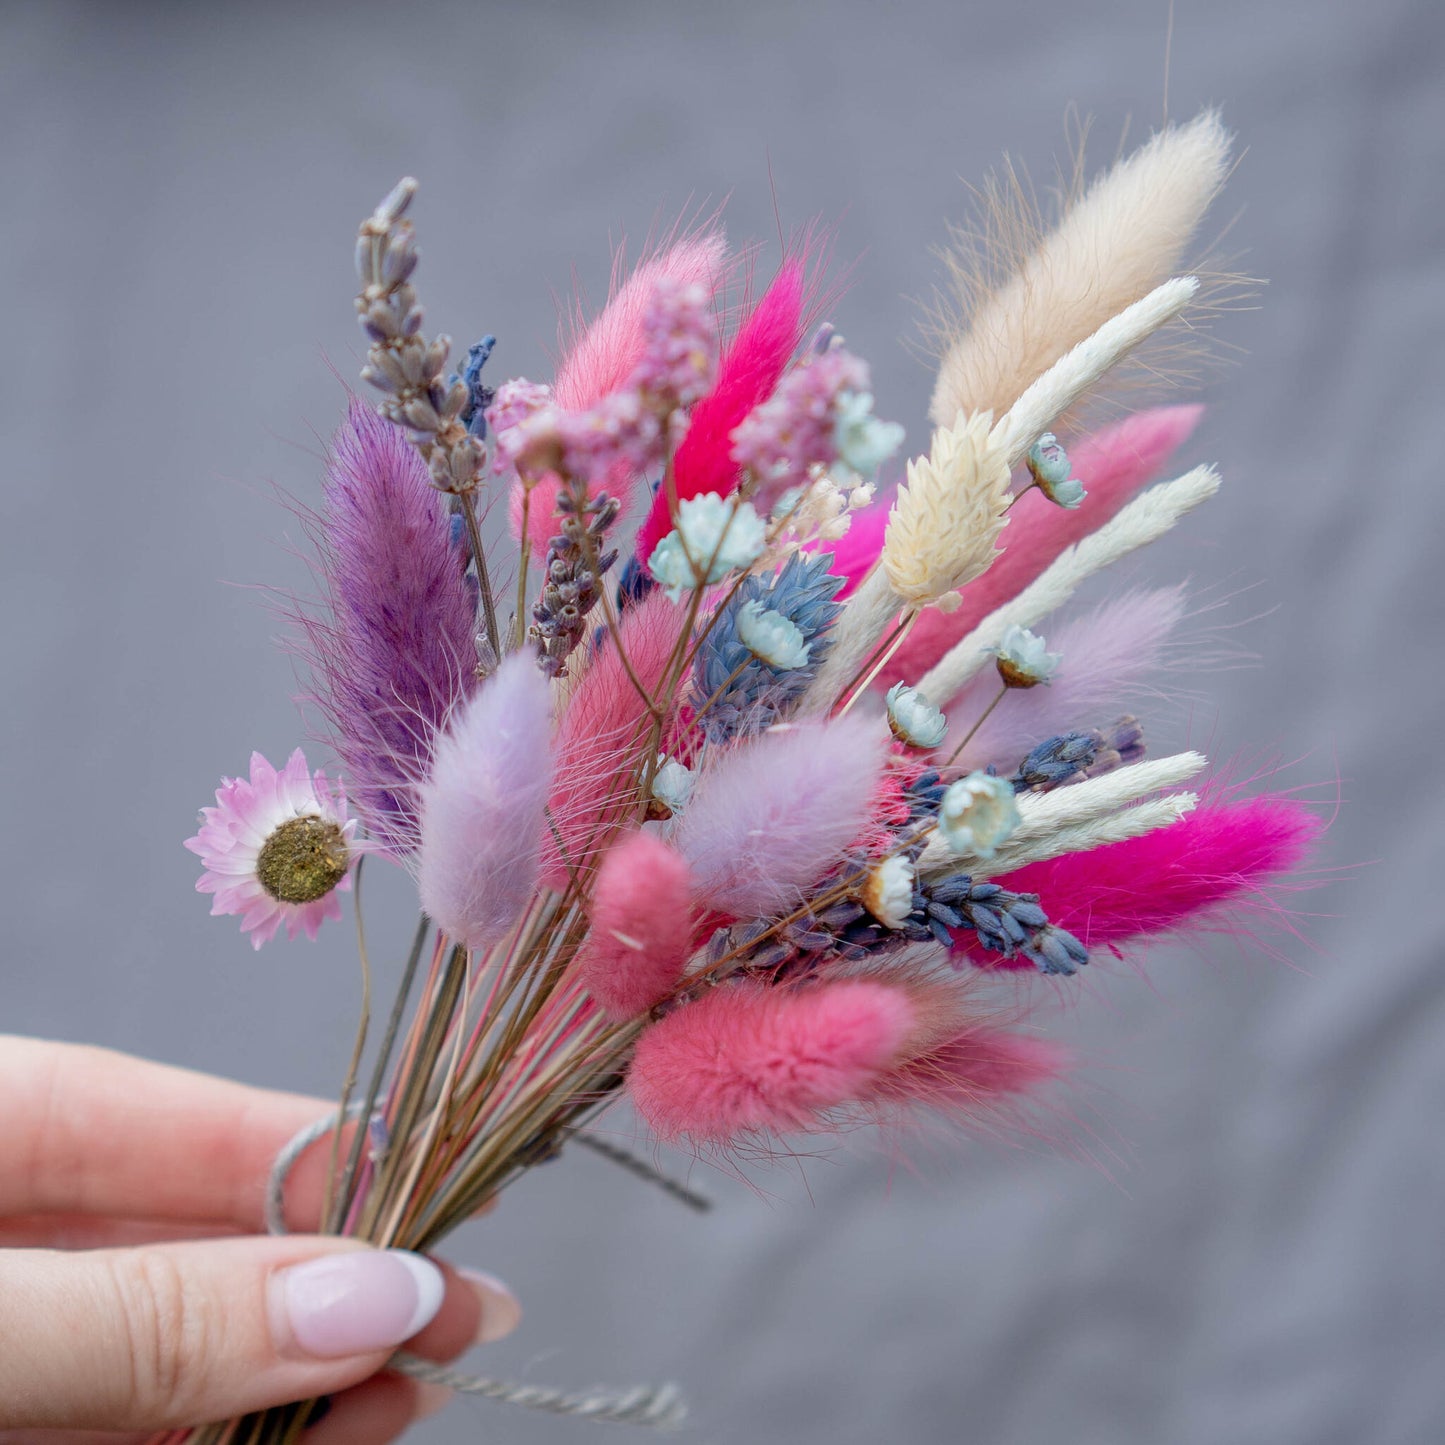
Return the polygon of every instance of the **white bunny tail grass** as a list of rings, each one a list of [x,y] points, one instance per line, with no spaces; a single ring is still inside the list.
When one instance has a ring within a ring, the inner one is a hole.
[[[1145,340],[1178,315],[1195,296],[1201,284],[1195,276],[1169,278],[1141,298],[1110,317],[1031,383],[997,425],[998,440],[1014,466],[1045,429],[1079,400],[1095,383]]]
[[[983,666],[991,661],[988,649],[996,646],[1010,626],[1031,627],[1064,603],[1087,578],[1166,533],[1186,514],[1216,493],[1220,485],[1220,475],[1207,464],[1144,492],[1098,530],[1066,550],[1019,595],[984,618],[972,632],[945,655],[916,686],[929,699],[950,699]]]
[[[1173,824],[1193,811],[1200,801],[1197,793],[1187,791],[1140,803],[1100,817],[1069,825],[1016,846],[1011,841],[993,857],[972,869],[972,876],[979,880],[999,877],[1030,864],[1142,836]]]
[[[1041,855],[1035,851],[1042,845],[1050,848],[1065,832],[1096,823],[1148,795],[1182,784],[1197,775],[1208,764],[1205,756],[1192,750],[1162,758],[1142,761],[1100,776],[1040,794],[1022,794],[1017,800],[1021,821],[994,858],[984,859],[953,853],[940,835],[931,839],[918,865],[924,873],[962,866],[971,873],[980,870],[994,876],[1020,864],[1015,855],[1029,854],[1023,861],[1036,861],[1041,857],[1052,857],[1073,848],[1060,848]]]
[[[1198,289],[1197,277],[1172,278],[1103,323],[1030,386],[984,440],[973,436],[989,415],[956,415],[935,433],[930,460],[910,465],[908,483],[891,515],[882,559],[855,593],[836,630],[834,644],[799,708],[802,716],[815,716],[830,710],[861,670],[890,622],[905,609],[915,609],[979,575],[991,560],[1002,513],[982,521],[995,499],[995,458],[1004,471],[1018,463],[1042,431],[1135,347],[1181,311]],[[949,523],[932,532],[920,522],[925,512],[943,517],[939,502],[945,496],[949,503]],[[929,698],[949,698],[973,672],[970,668],[946,693],[922,689]],[[1115,528],[1144,498],[1114,518],[1098,535]],[[973,567],[974,547],[969,539],[983,543],[982,566]],[[1127,545],[1125,552],[1163,534],[1156,530]],[[928,676],[932,679],[972,637],[960,644]],[[1067,552],[1033,587],[1045,582],[1068,556]],[[905,504],[905,491],[922,488]],[[960,566],[946,567],[956,553]],[[966,511],[969,524],[957,530]],[[1089,568],[1098,571],[1111,557]],[[1059,600],[1071,594],[1075,581]]]
[[[1076,185],[1055,228],[1047,231],[1024,182],[1010,169],[984,189],[981,196],[983,216],[972,234],[958,232],[944,257],[956,292],[955,321],[936,324],[942,358],[929,414],[937,425],[949,424],[960,409],[1007,411],[1030,383],[1107,318],[1143,296],[1177,268],[1230,167],[1230,138],[1215,111],[1206,111],[1185,125],[1168,127],[1085,189]]]

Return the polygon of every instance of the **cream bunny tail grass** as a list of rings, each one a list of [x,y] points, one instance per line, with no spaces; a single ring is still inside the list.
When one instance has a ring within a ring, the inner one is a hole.
[[[934,603],[983,574],[996,556],[995,542],[1006,521],[1010,478],[1009,462],[998,435],[992,432],[992,415],[986,412],[975,416],[960,415],[950,427],[940,427],[934,434],[929,456],[909,461],[906,480],[891,511],[880,563],[896,596],[918,608]]]
[[[1002,513],[996,506],[995,474],[1018,463],[1042,431],[1130,351],[1183,309],[1198,289],[1196,277],[1173,278],[1108,320],[1034,382],[984,441],[978,433],[988,415],[953,417],[948,428],[936,432],[929,459],[910,464],[908,481],[890,518],[882,561],[857,590],[837,629],[835,643],[802,704],[803,715],[819,715],[832,707],[856,675],[889,624],[904,608],[922,606],[981,574],[993,556]],[[945,702],[971,672],[944,694],[923,689],[932,700]],[[1127,551],[1161,534],[1156,532],[1133,543]],[[948,524],[931,528],[929,517]],[[1108,525],[1114,528],[1132,507]]]
[[[1195,296],[1200,284],[1196,276],[1170,278],[1104,322],[1028,386],[997,425],[997,438],[1011,466],[1019,462],[1041,433],[1137,346],[1178,315]]]
[[[987,649],[995,647],[1010,626],[1031,627],[1064,603],[1087,578],[1166,533],[1185,515],[1217,492],[1221,482],[1218,473],[1207,464],[1143,493],[1098,530],[1063,552],[1050,567],[1019,595],[984,618],[972,632],[945,655],[916,685],[925,696],[940,705],[947,703],[974,674],[991,660]]]
[[[998,858],[1028,851],[1030,861],[1035,861],[1034,848],[1042,841],[1051,844],[1059,832],[1097,821],[1153,793],[1182,784],[1198,774],[1208,762],[1199,752],[1188,751],[1163,758],[1141,761],[1100,776],[1040,794],[1024,793],[1017,798],[1021,821],[998,854]],[[962,865],[972,874],[977,868],[995,875],[1002,871],[997,858],[984,859],[953,853],[941,835],[933,836],[919,862],[920,871],[927,873]]]
[[[1003,412],[1012,407],[1025,387],[1107,318],[1144,295],[1175,270],[1229,169],[1230,138],[1215,111],[1206,111],[1187,124],[1165,129],[1095,182],[1070,205],[1054,230],[1042,236],[1021,187],[994,187],[983,197],[995,220],[972,246],[966,236],[946,256],[965,325],[943,330],[944,351],[929,412],[936,425],[948,425],[959,410]],[[1011,275],[984,274],[999,267],[987,254],[1001,242],[1020,259]]]

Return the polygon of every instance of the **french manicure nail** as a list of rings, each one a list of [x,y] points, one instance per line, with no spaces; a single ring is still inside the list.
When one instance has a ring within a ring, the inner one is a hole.
[[[288,1342],[302,1353],[321,1358],[338,1358],[392,1348],[413,1336],[436,1316],[445,1295],[445,1280],[440,1270],[423,1256],[400,1250],[357,1250],[315,1259],[279,1272],[272,1281],[273,1329],[284,1350]]]
[[[480,1297],[482,1306],[480,1321],[475,1338],[477,1344],[491,1343],[512,1333],[520,1322],[522,1311],[520,1303],[509,1287],[491,1274],[462,1266],[456,1272],[466,1280]]]

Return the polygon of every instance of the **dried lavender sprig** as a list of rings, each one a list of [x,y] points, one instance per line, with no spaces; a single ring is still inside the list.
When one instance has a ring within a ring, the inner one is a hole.
[[[1067,782],[1101,775],[1142,757],[1145,751],[1142,728],[1135,717],[1124,715],[1107,728],[1067,733],[1038,744],[1026,757],[1009,780],[1017,792],[1046,792]]]
[[[620,511],[620,501],[600,492],[588,500],[583,489],[560,492],[555,505],[560,517],[560,535],[553,537],[547,554],[541,598],[532,611],[534,620],[529,634],[538,646],[540,667],[550,677],[558,677],[585,634],[586,620],[600,594],[600,581],[616,561],[618,551],[602,552],[606,533]]]
[[[1009,960],[1023,956],[1045,975],[1072,975],[1090,959],[1086,948],[1070,933],[1051,924],[1037,894],[1015,892],[991,881],[975,881],[964,872],[933,879],[914,874],[912,909],[895,927],[886,926],[871,914],[861,900],[871,869],[857,866],[848,875],[823,886],[821,896],[834,900],[813,911],[806,911],[779,927],[774,920],[754,919],[717,930],[710,941],[705,958],[710,965],[732,956],[742,970],[776,979],[810,973],[825,962],[874,960],[915,943],[936,943],[952,950],[960,930],[971,929],[985,948]],[[900,854],[914,864],[923,845],[918,839]]]
[[[1013,892],[992,881],[975,882],[969,874],[959,873],[943,878],[916,882],[914,895],[925,898],[921,912],[931,933],[940,943],[951,944],[958,929],[972,929],[984,947],[1008,959],[1024,956],[1046,975],[1071,975],[1090,960],[1086,947],[1070,933],[1051,924],[1036,894]]]
[[[444,378],[452,339],[442,334],[429,343],[422,333],[423,312],[410,279],[418,260],[412,222],[403,218],[418,188],[414,178],[404,177],[360,227],[356,245],[356,265],[362,288],[355,301],[359,322],[370,343],[362,377],[385,395],[377,410],[390,421],[406,430],[409,439],[426,463],[434,487],[459,498],[474,556],[487,637],[494,659],[500,660],[501,648],[494,603],[472,499],[482,482],[487,453],[483,438],[472,435],[464,418],[473,400],[472,389],[464,378]]]

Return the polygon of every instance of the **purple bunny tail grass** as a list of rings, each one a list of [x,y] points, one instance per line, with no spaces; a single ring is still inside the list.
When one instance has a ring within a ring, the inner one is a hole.
[[[792,906],[862,834],[869,820],[875,788],[885,760],[887,734],[877,720],[848,716],[827,723],[781,726],[723,754],[715,764],[703,771],[671,842],[692,869],[695,896],[723,913],[742,918],[778,916]]]
[[[960,758],[961,767],[980,768],[990,763],[1011,769],[1032,745],[1071,729],[1102,725],[1134,695],[1151,687],[1151,676],[1163,666],[1171,636],[1185,614],[1186,600],[1183,586],[1128,591],[1052,629],[1042,628],[1049,647],[1063,655],[1058,672],[1047,686],[1013,690],[978,728]],[[946,708],[956,736],[962,736],[998,694],[998,676],[991,666],[972,680]]]
[[[552,780],[551,691],[530,654],[512,654],[464,708],[458,709],[448,730],[437,740],[431,774],[421,789],[421,838],[417,864],[419,896],[424,910],[452,940],[477,951],[495,944],[516,921],[537,883],[546,803]]]
[[[430,484],[425,467],[401,431],[353,398],[347,418],[333,437],[318,531],[323,602],[320,615],[300,614],[300,652],[311,672],[311,697],[326,719],[355,808],[381,849],[395,856],[413,852],[417,842],[417,786],[428,772],[433,745],[452,708],[469,694],[474,682],[475,604],[464,575],[465,555],[451,543],[445,502]]]

